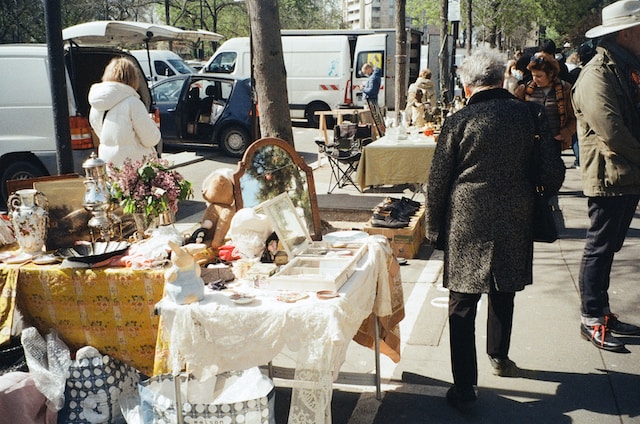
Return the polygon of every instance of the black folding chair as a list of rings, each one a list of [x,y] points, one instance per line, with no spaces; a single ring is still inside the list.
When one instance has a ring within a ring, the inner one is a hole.
[[[334,127],[334,140],[332,144],[324,147],[325,153],[331,167],[331,174],[329,184],[328,194],[330,194],[337,188],[343,188],[348,185],[352,185],[360,192],[362,192],[353,179],[355,173],[362,155],[362,148],[367,144],[371,142],[371,125],[343,124]]]

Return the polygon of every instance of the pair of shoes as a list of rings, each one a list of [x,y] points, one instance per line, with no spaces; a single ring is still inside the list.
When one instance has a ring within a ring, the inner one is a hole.
[[[520,374],[520,370],[514,362],[508,358],[496,358],[489,356],[490,362],[492,367],[494,375],[502,377],[518,377]]]
[[[593,345],[600,349],[617,352],[623,351],[625,349],[625,345],[619,340],[613,336],[605,324],[600,324],[593,326],[589,326],[581,323],[580,328],[581,336],[586,340],[591,341]]]
[[[394,218],[390,215],[382,216],[383,215],[374,214],[371,221],[371,225],[374,227],[395,228],[403,228],[409,225],[409,221],[399,220]]]
[[[388,215],[398,220],[410,222],[411,218],[411,214],[400,208],[395,207],[392,205],[390,206],[376,206],[373,210],[373,215],[387,216]]]
[[[640,335],[640,327],[632,324],[625,323],[619,320],[615,314],[609,314],[605,316],[605,326],[613,333],[620,335]]]
[[[454,385],[449,388],[446,394],[446,399],[448,404],[453,407],[457,409],[467,409],[474,405],[477,397],[475,392],[472,386],[466,387],[459,387]]]

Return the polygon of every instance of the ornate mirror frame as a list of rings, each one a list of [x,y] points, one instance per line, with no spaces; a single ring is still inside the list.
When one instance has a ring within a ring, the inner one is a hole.
[[[234,180],[234,196],[237,209],[243,208],[246,202],[243,196],[243,175],[249,175],[256,180],[255,174],[262,178],[263,174],[253,170],[254,159],[263,159],[271,158],[271,154],[260,158],[260,153],[264,148],[266,153],[270,153],[277,148],[281,149],[291,158],[292,166],[296,167],[301,177],[306,175],[306,187],[298,187],[297,192],[306,193],[309,202],[302,207],[306,210],[304,215],[312,219],[305,218],[312,240],[322,240],[321,224],[312,169],[305,162],[292,146],[282,139],[271,137],[264,137],[251,144],[245,152],[241,161],[239,161],[237,169],[233,176]],[[268,186],[272,186],[278,182],[272,180],[274,172],[280,171],[284,167],[274,168],[268,170],[264,177],[265,181],[263,189]],[[272,193],[274,195],[257,199],[258,204],[275,197],[281,193]],[[294,205],[297,206],[306,199],[297,199],[292,198]],[[285,185],[292,189],[285,181],[278,185]],[[250,204],[252,208],[255,204]]]

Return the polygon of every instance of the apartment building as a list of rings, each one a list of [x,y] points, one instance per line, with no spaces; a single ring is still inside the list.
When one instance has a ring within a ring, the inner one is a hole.
[[[343,0],[343,19],[347,27],[351,29],[394,28],[394,0]]]

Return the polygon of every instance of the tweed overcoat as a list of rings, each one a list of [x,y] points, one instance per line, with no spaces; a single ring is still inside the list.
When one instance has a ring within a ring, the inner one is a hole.
[[[487,293],[493,283],[498,291],[510,292],[519,291],[532,282],[533,241],[532,236],[532,208],[534,200],[534,187],[531,158],[537,119],[542,136],[540,154],[540,178],[548,193],[557,193],[564,179],[564,164],[557,150],[557,143],[551,138],[542,107],[528,105],[501,88],[496,88],[475,93],[464,108],[445,119],[437,145],[429,175],[426,202],[426,238],[444,251],[444,286],[454,291],[464,293]]]

